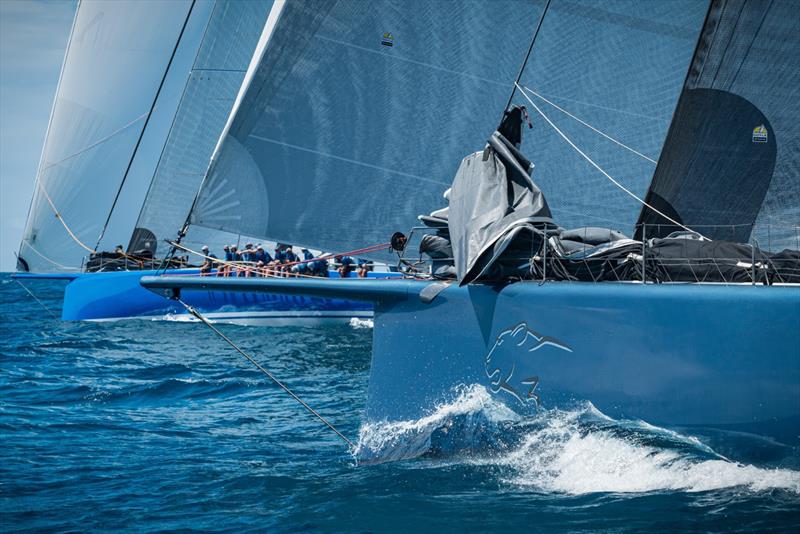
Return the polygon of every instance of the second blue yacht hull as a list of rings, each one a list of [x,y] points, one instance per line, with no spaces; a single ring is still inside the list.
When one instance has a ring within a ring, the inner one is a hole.
[[[367,320],[373,316],[372,304],[360,301],[350,301],[338,298],[322,298],[300,295],[271,294],[267,293],[251,294],[221,291],[198,291],[186,296],[184,301],[206,314],[210,320],[240,324],[274,326],[289,325],[312,325],[335,322],[347,322],[353,319]],[[90,273],[69,276],[70,282],[66,285],[63,302],[61,319],[65,321],[109,321],[129,319],[160,319],[180,321],[194,321],[179,302],[165,299],[143,288],[140,284],[140,278],[158,273],[146,270]],[[190,276],[199,274],[198,269],[191,270],[169,271],[167,278]],[[35,275],[16,275],[28,279],[54,278],[50,275]]]

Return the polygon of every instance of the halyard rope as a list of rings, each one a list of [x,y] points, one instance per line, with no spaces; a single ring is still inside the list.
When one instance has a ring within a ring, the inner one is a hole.
[[[696,234],[706,240],[711,241],[710,239],[670,217],[646,202],[615,179],[597,164],[563,133],[544,113],[531,99],[519,84],[515,84],[520,90],[520,92],[533,107],[558,134],[577,152],[616,186],[644,206],[645,206],[663,217],[667,220],[689,232]]]
[[[261,365],[252,357],[240,348],[229,338],[212,324],[200,313],[196,309],[184,302],[179,298],[175,299],[183,305],[186,310],[209,328],[271,380],[322,422],[349,446],[351,450],[355,450],[355,444],[343,434],[331,423],[309,405],[296,394],[269,371]]]
[[[63,226],[71,238],[80,246],[91,253],[96,253],[96,250],[91,248],[85,244],[74,234],[65,221],[46,190],[41,180],[37,180],[37,184],[44,195],[55,215],[55,216]]]

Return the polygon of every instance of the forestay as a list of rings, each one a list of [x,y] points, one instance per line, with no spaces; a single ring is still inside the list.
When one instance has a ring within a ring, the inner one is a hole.
[[[171,56],[190,11],[191,2],[184,0],[155,0],[151,2],[83,0],[79,5],[64,63],[37,176],[37,182],[19,254],[32,271],[53,271],[76,270],[98,239],[129,163]]]
[[[747,242],[755,225],[754,235],[762,249],[800,248],[800,114],[800,24],[796,4],[789,2],[759,2],[740,0],[714,0],[658,168],[648,195],[648,202],[672,217],[712,238]],[[665,235],[677,228],[646,209],[639,220],[648,224],[648,236]]]
[[[483,146],[487,136],[496,126],[543,5],[524,1],[452,2],[414,0],[365,2],[287,2],[207,177],[191,220],[192,224],[258,236],[329,251],[353,250],[368,244],[386,242],[393,231],[414,225],[417,215],[438,207],[463,155]]]
[[[246,1],[218,0],[215,5],[194,62],[149,190],[136,226],[148,229],[154,234],[159,253],[169,246],[162,240],[175,238],[184,223],[209,163],[214,148],[228,117],[272,4],[272,0],[250,0]],[[199,236],[183,241],[188,247],[199,249],[201,240],[215,247],[236,238],[219,232],[201,231]],[[134,251],[143,247],[132,238],[129,250]]]

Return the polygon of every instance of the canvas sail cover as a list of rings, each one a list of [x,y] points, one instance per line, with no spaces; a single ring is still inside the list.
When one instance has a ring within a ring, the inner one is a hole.
[[[414,0],[401,2],[301,1],[287,2],[207,177],[191,219],[192,224],[257,236],[332,252],[347,251],[387,241],[393,232],[414,225],[417,214],[437,207],[464,153],[483,145],[487,134],[497,123],[543,4],[535,2],[502,0],[489,3],[480,1],[452,2]]]
[[[132,252],[144,244],[133,238],[141,236],[144,229],[153,234],[158,253],[164,253],[168,246],[163,239],[174,239],[183,225],[208,167],[212,153],[227,120],[273,2],[269,0],[218,0],[215,4],[196,56],[180,102],[139,217],[129,248]],[[201,244],[207,244],[217,251],[221,245],[236,241],[236,237],[220,232],[210,232],[202,228],[193,230],[182,242],[188,247],[199,250]]]
[[[513,273],[516,250],[508,251],[509,247],[516,249],[525,248],[518,263],[525,264],[539,249],[538,243],[542,243],[548,225],[553,228],[551,213],[544,196],[532,179],[533,164],[516,148],[520,140],[513,135],[519,133],[520,109],[516,108],[507,114],[500,128],[490,138],[486,149],[463,159],[455,178],[449,197],[448,224],[457,277],[461,286],[487,274],[495,266],[501,268],[504,254],[512,263],[507,270]],[[492,278],[505,278],[504,273],[498,272]],[[516,122],[516,128],[508,128],[510,122]]]
[[[173,50],[190,11],[190,1],[154,0],[150,2],[82,0],[78,8],[64,62],[37,176],[37,182],[19,253],[30,270],[50,272],[78,270],[88,252],[78,241],[92,248],[98,239],[152,104]]]
[[[752,234],[763,249],[800,248],[800,61],[800,21],[795,3],[743,0],[714,0],[676,112],[658,168],[647,196],[648,203],[678,221],[712,239],[747,242]],[[647,237],[662,237],[679,228],[645,207],[639,221],[647,224]]]

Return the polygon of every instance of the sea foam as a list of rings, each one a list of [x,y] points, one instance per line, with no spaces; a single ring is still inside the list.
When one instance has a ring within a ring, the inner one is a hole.
[[[483,386],[474,385],[456,390],[450,402],[439,404],[426,416],[417,420],[367,423],[361,427],[356,453],[359,460],[369,462],[399,460],[425,456],[452,462],[495,468],[502,483],[538,491],[576,495],[601,492],[616,493],[639,493],[665,491],[696,492],[735,488],[757,491],[780,489],[800,494],[800,472],[788,469],[771,469],[738,463],[719,455],[697,438],[637,421],[619,421],[609,418],[587,401],[572,410],[547,410],[528,418],[522,418],[490,395]]]

